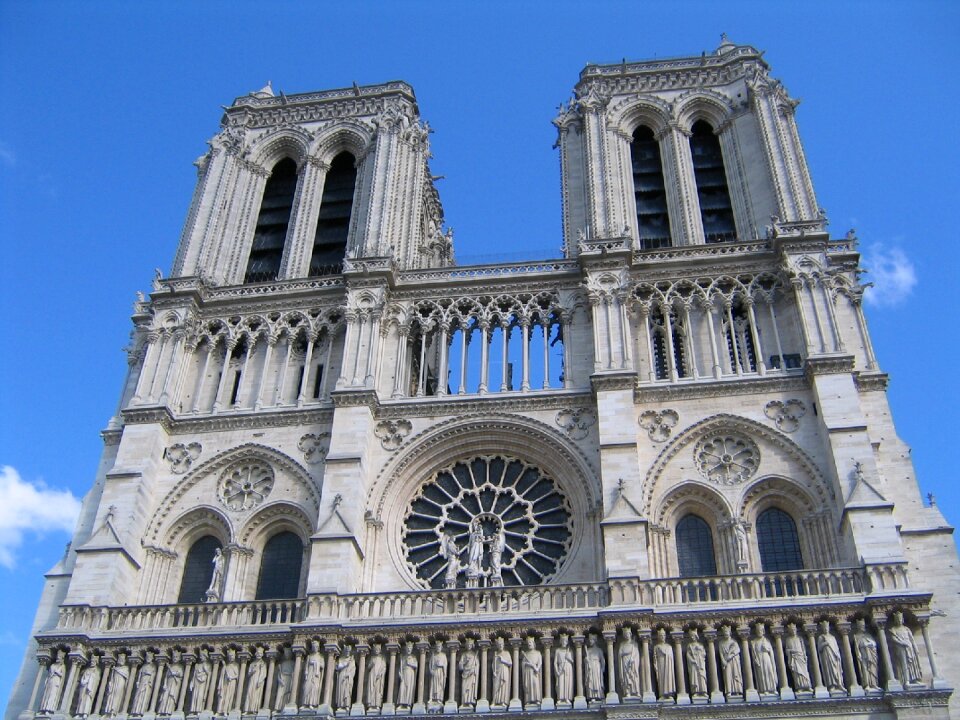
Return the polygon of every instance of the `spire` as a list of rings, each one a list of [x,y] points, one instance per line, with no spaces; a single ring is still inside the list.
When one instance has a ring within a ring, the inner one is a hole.
[[[260,98],[267,98],[275,96],[274,92],[272,88],[272,84],[270,80],[268,80],[265,86],[259,90],[250,94],[255,97]]]
[[[737,46],[729,38],[725,32],[721,34],[721,41],[719,46],[716,51],[718,55],[724,54],[735,48]]]

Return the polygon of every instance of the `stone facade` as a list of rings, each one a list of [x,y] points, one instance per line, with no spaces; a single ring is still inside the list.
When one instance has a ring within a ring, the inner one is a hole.
[[[564,258],[515,264],[458,266],[429,169],[429,135],[411,88],[403,83],[276,97],[269,87],[233,102],[205,157],[172,271],[135,303],[128,375],[70,551],[50,574],[8,718],[63,717],[474,714],[520,711],[624,717],[948,717],[960,672],[957,557],[949,524],[920,500],[907,449],[896,435],[864,318],[856,237],[831,238],[813,190],[793,116],[796,105],[754,48],[724,41],[714,55],[586,68],[555,122],[562,167]]]

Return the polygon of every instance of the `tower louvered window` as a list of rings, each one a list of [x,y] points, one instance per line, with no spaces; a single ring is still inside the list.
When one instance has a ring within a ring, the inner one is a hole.
[[[707,243],[724,242],[736,240],[736,232],[730,196],[724,166],[723,155],[718,138],[709,124],[702,120],[694,123],[690,140],[691,153],[705,239]]]
[[[634,133],[631,145],[631,152],[635,202],[640,245],[644,250],[671,246],[671,238],[662,163],[659,145],[652,130],[646,126],[640,126]]]
[[[286,158],[276,164],[265,186],[251,250],[245,275],[245,282],[262,282],[275,280],[279,273],[297,182],[297,167],[293,160]]]
[[[309,273],[311,277],[340,272],[345,254],[352,211],[356,180],[355,158],[349,153],[343,152],[334,158],[326,175],[311,259]]]

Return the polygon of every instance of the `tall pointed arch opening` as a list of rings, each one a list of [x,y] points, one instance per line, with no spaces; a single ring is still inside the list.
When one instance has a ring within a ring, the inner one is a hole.
[[[284,158],[276,164],[265,186],[244,279],[245,283],[277,280],[281,263],[294,200],[298,176],[296,163],[291,158]]]
[[[326,176],[314,241],[309,271],[309,276],[314,277],[341,271],[346,248],[353,207],[356,184],[356,160],[350,152],[341,152],[332,161]]]

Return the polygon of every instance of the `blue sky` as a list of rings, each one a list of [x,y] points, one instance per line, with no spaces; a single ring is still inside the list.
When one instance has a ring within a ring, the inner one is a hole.
[[[955,289],[960,253],[955,231],[960,173],[956,68],[960,63],[960,4],[944,2],[865,2],[479,3],[34,2],[0,1],[0,250],[0,315],[5,323],[0,372],[0,504],[0,700],[5,706],[47,570],[61,555],[76,504],[92,482],[101,448],[98,432],[114,411],[124,374],[130,310],[136,289],[148,290],[155,266],[168,272],[196,178],[192,164],[218,127],[221,106],[269,81],[286,93],[403,79],[415,86],[422,114],[434,126],[432,162],[459,256],[540,257],[557,254],[560,243],[559,164],[551,121],[585,63],[686,55],[715,50],[721,32],[760,48],[791,94],[802,99],[797,117],[818,196],[836,237],[856,226],[877,288],[868,314],[879,361],[892,378],[890,396],[898,431],[912,449],[922,490],[933,493],[950,521],[960,520],[960,490],[954,481],[952,410],[957,407]]]

